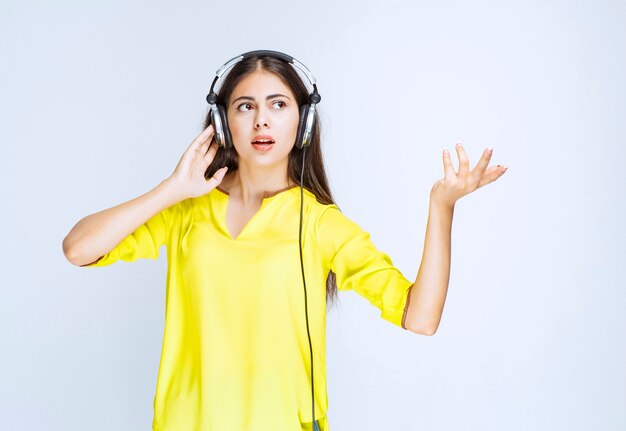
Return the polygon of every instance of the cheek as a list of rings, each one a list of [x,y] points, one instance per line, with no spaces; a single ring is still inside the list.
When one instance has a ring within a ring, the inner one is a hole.
[[[246,120],[246,118],[242,116],[238,116],[231,119],[229,119],[229,128],[233,141],[237,142],[243,139],[247,139],[249,134],[248,132],[252,128],[251,121],[253,120]]]
[[[229,129],[232,139],[235,150],[238,154],[242,149],[242,142],[246,141],[249,135],[245,132],[250,126],[245,119],[241,117],[232,116],[228,118],[228,125]]]
[[[239,133],[239,132],[242,128],[242,118],[239,116],[231,115],[227,117],[227,119],[231,133]]]
[[[299,113],[297,111],[291,113],[283,118],[281,122],[281,127],[290,137],[294,135],[294,138],[298,128],[299,117]]]

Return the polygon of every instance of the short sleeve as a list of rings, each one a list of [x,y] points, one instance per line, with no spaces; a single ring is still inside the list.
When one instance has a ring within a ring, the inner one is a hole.
[[[122,240],[118,245],[95,261],[89,264],[81,265],[81,267],[91,267],[106,266],[121,260],[129,262],[142,258],[157,259],[159,255],[159,250],[165,243],[168,232],[171,213],[174,206],[171,206],[155,215]]]
[[[405,320],[413,282],[407,279],[399,269],[395,267],[390,257],[385,253],[377,249],[370,238],[370,234],[343,214],[335,204],[331,204],[324,209],[318,219],[316,226],[316,236],[321,255],[327,267],[336,274],[337,286],[339,290],[353,290],[364,297],[381,311],[381,318],[405,329]]]

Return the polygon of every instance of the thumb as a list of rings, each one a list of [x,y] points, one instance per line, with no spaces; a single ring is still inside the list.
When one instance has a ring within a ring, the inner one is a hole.
[[[211,189],[212,189],[219,185],[222,181],[229,167],[225,166],[216,171],[212,177],[207,180],[207,183]]]

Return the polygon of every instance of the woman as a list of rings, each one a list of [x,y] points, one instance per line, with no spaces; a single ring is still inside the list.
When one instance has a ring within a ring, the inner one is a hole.
[[[301,149],[296,144],[300,122],[300,107],[310,102],[307,88],[290,63],[274,55],[245,55],[225,77],[216,101],[224,107],[233,148],[216,145],[211,115],[207,115],[205,129],[185,151],[172,175],[146,194],[125,203],[84,218],[70,232],[62,244],[68,260],[78,266],[105,266],[120,260],[157,259],[160,246],[166,243],[168,260],[165,332],[154,405],[153,430],[328,430],[325,354],[325,308],[336,300],[337,290],[354,290],[380,309],[382,318],[399,327],[424,335],[433,335],[441,317],[448,284],[450,257],[450,233],[454,203],[462,196],[498,178],[506,169],[488,166],[492,150],[486,150],[476,167],[470,173],[466,153],[457,145],[460,165],[458,174],[453,169],[448,152],[443,153],[445,177],[433,186],[423,259],[415,283],[404,277],[386,254],[376,249],[368,234],[341,212],[330,194],[320,147],[320,127],[317,113],[309,146]]]

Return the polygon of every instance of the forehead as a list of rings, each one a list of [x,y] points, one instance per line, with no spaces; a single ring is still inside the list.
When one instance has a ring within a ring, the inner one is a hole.
[[[282,81],[280,77],[273,73],[261,70],[262,71],[256,71],[244,77],[238,83],[233,90],[231,97],[234,98],[241,96],[248,96],[264,98],[266,95],[280,93],[287,95],[293,99],[294,95],[288,86]]]

